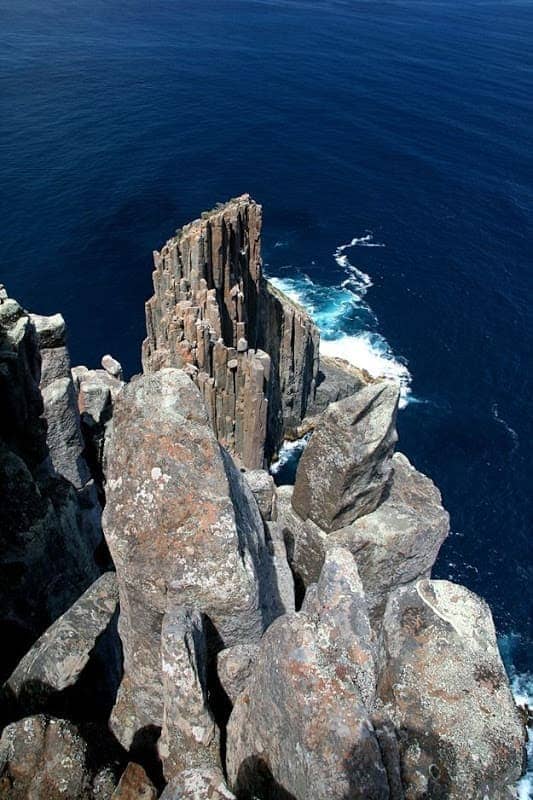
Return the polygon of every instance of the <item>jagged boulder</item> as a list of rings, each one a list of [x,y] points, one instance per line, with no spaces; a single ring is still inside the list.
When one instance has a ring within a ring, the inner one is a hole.
[[[69,368],[64,345],[64,322],[60,316],[33,318],[0,287],[0,604],[2,608],[1,633],[10,646],[4,650],[0,663],[0,676],[7,677],[22,655],[53,620],[66,610],[87,586],[99,576],[94,552],[102,540],[98,507],[91,496],[90,480],[85,484],[77,478],[88,475],[79,459],[80,454],[76,444],[66,474],[77,481],[77,488],[53,468],[47,444],[47,424],[40,380],[45,391],[64,380],[64,370]],[[56,431],[58,446],[62,448],[59,427]]]
[[[423,579],[409,586],[399,588],[389,599],[382,623],[381,668],[378,691],[382,705],[398,729],[406,800],[421,800],[428,797],[455,800],[502,800],[513,797],[513,786],[521,774],[524,749],[524,730],[515,705],[498,649],[490,610],[482,600],[464,587],[445,581]]]
[[[228,726],[227,739],[227,768],[229,784],[238,796],[267,798],[272,796],[291,797],[301,800],[319,800],[351,797],[368,800],[389,798],[388,781],[377,737],[366,707],[373,702],[376,682],[374,646],[361,584],[352,555],[339,547],[328,553],[320,580],[300,613],[285,615],[274,622],[263,636],[246,688],[237,698]]]
[[[163,618],[161,651],[162,657],[164,700],[163,726],[158,746],[159,753],[162,759],[165,777],[169,780],[187,768],[220,767],[219,751],[220,743],[219,731],[209,706],[207,675],[208,656],[206,635],[202,615],[195,610],[171,606],[171,610]]]
[[[226,784],[221,769],[193,768],[183,771],[167,785],[161,796],[160,800],[235,800],[235,796],[230,792]]]
[[[60,693],[75,686],[91,658],[97,658],[101,650],[97,684],[90,687],[91,691],[112,695],[116,690],[120,676],[120,655],[114,629],[111,625],[118,603],[118,590],[115,574],[110,572],[101,576],[38,640],[22,659],[6,682],[4,690],[9,700],[26,714],[49,709],[47,705],[60,703]],[[108,631],[110,642],[103,642],[102,637]],[[95,695],[88,702],[97,703],[99,698]]]
[[[112,800],[156,800],[157,796],[157,792],[155,787],[148,777],[144,769],[138,764],[134,762],[130,762],[123,773],[117,786],[112,796]]]
[[[354,395],[331,405],[320,419],[299,462],[292,501],[293,510],[304,520],[310,519],[323,530],[329,532],[349,525],[357,518],[375,510],[382,498],[390,478],[392,456],[397,437],[395,424],[399,397],[399,387],[392,383],[383,381],[367,385]]]
[[[88,766],[87,746],[74,725],[66,720],[51,718],[41,715],[25,718],[6,727],[0,740],[0,797],[4,800],[81,800],[109,800],[114,787],[111,771],[103,769],[100,773]]]
[[[211,652],[244,641],[257,640],[271,620],[282,611],[273,560],[267,546],[263,524],[253,496],[228,454],[221,449],[210,426],[199,391],[184,371],[166,369],[134,379],[116,396],[111,437],[106,450],[107,476],[104,530],[117,569],[121,609],[119,629],[124,649],[125,672],[112,718],[113,729],[121,742],[128,747],[139,729],[163,724],[163,683],[161,671],[161,628],[164,614],[172,611],[167,602],[194,607],[210,620],[209,647]]]
[[[267,470],[248,470],[243,474],[256,500],[259,510],[264,521],[271,521],[276,516],[275,503],[275,485],[272,477]]]
[[[259,645],[255,642],[251,642],[238,645],[225,649],[218,653],[217,658],[217,672],[220,682],[230,701],[234,703],[239,694],[244,690],[247,681],[250,676],[253,663],[257,655]]]
[[[392,589],[421,577],[429,577],[441,546],[449,531],[449,515],[442,506],[440,492],[430,479],[415,469],[403,454],[397,452],[392,459],[393,470],[389,490],[384,499],[374,512],[360,517],[349,526],[336,531],[328,537],[328,546],[338,544],[350,550],[355,558],[364,588],[371,616],[378,617],[383,611],[388,595]]]

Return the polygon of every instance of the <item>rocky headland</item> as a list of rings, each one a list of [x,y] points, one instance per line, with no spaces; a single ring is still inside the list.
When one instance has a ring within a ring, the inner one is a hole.
[[[146,304],[147,335],[142,347],[143,373],[125,381],[119,361],[106,354],[99,369],[70,365],[63,317],[29,314],[0,286],[0,593],[2,608],[0,800],[253,800],[511,800],[524,766],[525,729],[499,654],[490,608],[465,587],[431,577],[431,570],[450,526],[438,489],[396,449],[397,385],[373,378],[338,359],[320,357],[320,334],[306,311],[275,289],[261,273],[261,207],[245,194],[215,208],[181,229],[154,256],[154,295]],[[268,470],[284,439],[311,433],[292,486],[277,486]]]

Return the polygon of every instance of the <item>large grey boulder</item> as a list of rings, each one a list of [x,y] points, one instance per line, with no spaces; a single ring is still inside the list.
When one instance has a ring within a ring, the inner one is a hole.
[[[390,478],[392,453],[397,440],[395,423],[400,390],[396,384],[383,381],[366,385],[355,394],[329,406],[320,419],[299,462],[292,501],[295,512],[304,520],[309,519],[327,532],[349,525],[357,518],[375,510],[382,498]]]
[[[161,670],[161,628],[164,614],[172,611],[169,601],[193,607],[209,618],[211,629],[208,644],[211,652],[243,641],[258,640],[266,627],[282,610],[272,558],[266,543],[263,523],[251,492],[228,454],[222,451],[210,426],[199,391],[184,371],[165,368],[156,373],[136,378],[117,395],[113,416],[112,433],[106,452],[107,474],[104,532],[117,569],[121,609],[119,629],[124,649],[125,672],[112,718],[113,730],[126,747],[139,729],[163,724],[163,682]]]
[[[230,788],[239,796],[293,797],[297,800],[319,800],[351,797],[368,800],[389,798],[388,781],[377,737],[365,704],[372,703],[375,691],[374,648],[362,588],[352,556],[340,548],[329,552],[321,579],[299,614],[288,614],[275,621],[263,636],[246,687],[237,699],[227,728],[227,769]]]
[[[103,575],[75,602],[73,606],[54,622],[22,659],[6,682],[5,689],[26,713],[44,710],[48,701],[76,684],[94,652],[100,639],[108,629],[118,605],[118,590],[115,574],[108,572]],[[101,665],[100,684],[108,683],[117,687],[119,672],[119,654],[116,641],[114,659],[107,653],[106,663]]]
[[[421,579],[412,585],[399,588],[389,599],[382,623],[381,668],[378,691],[383,709],[392,719],[398,729],[406,800],[421,800],[428,797],[452,800],[503,800],[514,796],[514,785],[521,774],[524,750],[524,729],[518,714],[498,650],[493,622],[489,608],[481,599],[465,588],[446,581]]]
[[[354,555],[363,584],[371,616],[377,618],[383,611],[388,595],[392,589],[421,577],[429,577],[441,546],[449,531],[449,515],[442,506],[440,492],[430,479],[415,469],[403,454],[397,452],[392,459],[393,472],[389,490],[385,498],[374,512],[360,517],[349,526],[336,531],[328,537],[328,546],[336,544],[346,547]]]

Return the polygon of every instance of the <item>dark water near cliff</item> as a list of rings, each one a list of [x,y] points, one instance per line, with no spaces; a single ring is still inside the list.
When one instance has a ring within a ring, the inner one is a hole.
[[[132,372],[139,370],[139,347],[144,325],[142,301],[151,293],[151,251],[180,225],[217,201],[248,191],[265,206],[265,269],[314,311],[333,350],[378,371],[384,366],[402,380],[407,403],[400,420],[401,448],[439,484],[452,518],[452,533],[442,552],[436,573],[465,583],[490,601],[510,668],[520,673],[524,692],[531,663],[532,550],[528,524],[531,510],[531,334],[528,224],[531,220],[532,170],[528,139],[531,132],[533,5],[527,1],[423,0],[380,2],[230,0],[126,0],[0,0],[2,281],[27,307],[46,313],[61,310],[68,320],[73,360],[93,365],[109,350]]]

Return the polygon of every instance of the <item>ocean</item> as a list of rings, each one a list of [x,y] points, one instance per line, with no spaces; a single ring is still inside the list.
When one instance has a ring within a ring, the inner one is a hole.
[[[264,260],[266,273],[312,312],[323,333],[323,350],[401,381],[403,406],[399,417],[400,449],[438,484],[451,517],[452,532],[442,549],[434,575],[464,583],[491,603],[502,650],[517,696],[531,696],[533,668],[531,502],[531,291],[533,3],[525,0],[221,0],[0,0],[0,139],[1,281],[26,308],[43,313],[62,312],[68,323],[73,362],[95,366],[110,351],[130,375],[140,370],[140,343],[144,333],[143,301],[151,294],[151,253],[180,225],[222,200],[247,191],[264,206]],[[521,799],[533,796],[531,773],[521,784]]]

